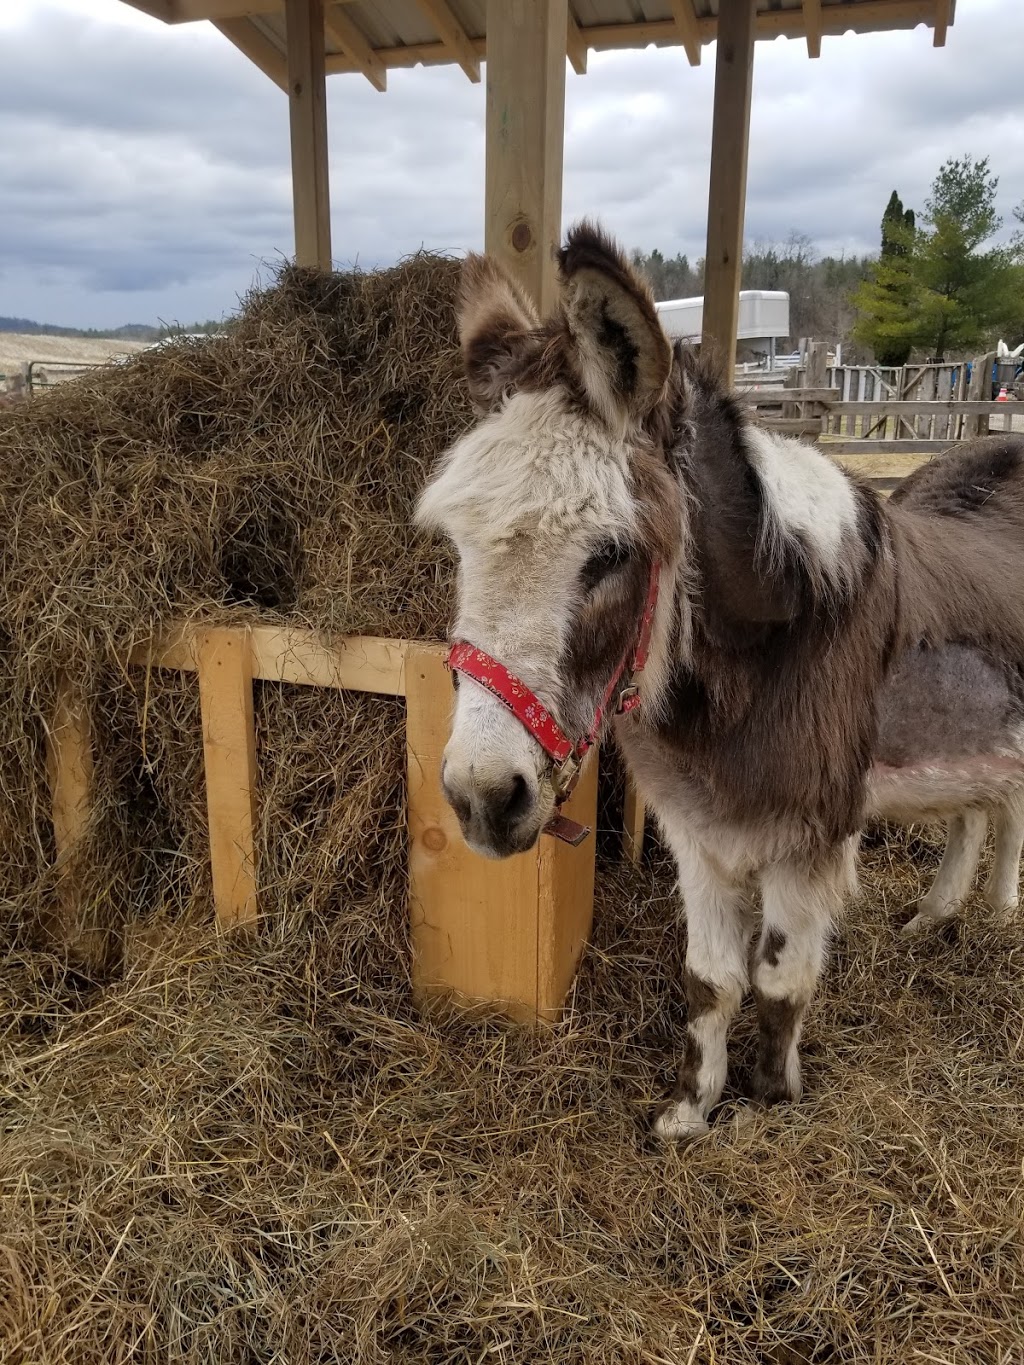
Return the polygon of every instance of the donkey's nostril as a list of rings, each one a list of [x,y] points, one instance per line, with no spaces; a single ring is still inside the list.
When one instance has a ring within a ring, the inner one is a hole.
[[[522,774],[516,773],[512,777],[510,786],[504,800],[504,804],[500,809],[501,816],[512,823],[527,813],[532,802],[532,796],[528,782]]]

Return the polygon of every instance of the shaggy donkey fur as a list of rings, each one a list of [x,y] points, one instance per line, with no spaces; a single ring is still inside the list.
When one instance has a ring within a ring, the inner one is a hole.
[[[821,971],[831,924],[854,885],[856,840],[868,817],[951,820],[949,843],[941,871],[912,924],[916,928],[951,913],[970,887],[990,811],[997,827],[997,857],[987,894],[1002,911],[1014,907],[1024,811],[1024,440],[976,441],[918,471],[887,504],[816,448],[759,431],[692,353],[667,341],[646,288],[602,232],[585,224],[573,230],[561,255],[562,295],[555,316],[543,322],[494,262],[472,257],[465,269],[461,329],[467,377],[482,422],[452,448],[420,502],[420,520],[450,535],[460,556],[458,635],[500,660],[535,692],[569,733],[583,733],[616,662],[634,637],[652,561],[661,565],[661,593],[639,711],[616,721],[617,742],[675,857],[687,928],[688,1038],[675,1093],[656,1118],[662,1135],[683,1138],[702,1132],[725,1083],[727,1025],[752,986],[761,1035],[752,1093],[766,1103],[800,1096],[800,1023]],[[531,846],[554,808],[550,766],[538,744],[491,695],[468,679],[458,694],[443,781],[470,845],[496,857]],[[754,897],[760,899],[760,930],[754,950]]]

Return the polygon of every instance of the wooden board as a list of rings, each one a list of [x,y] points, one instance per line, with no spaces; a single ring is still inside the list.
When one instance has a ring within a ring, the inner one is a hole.
[[[596,864],[596,834],[599,752],[596,746],[589,754],[575,791],[563,808],[564,815],[589,827],[590,832],[579,846],[573,847],[548,836],[541,836],[537,871],[538,881],[537,1013],[540,1019],[553,1022],[558,1019],[592,928]]]
[[[409,863],[409,900],[415,995],[424,1004],[434,995],[452,993],[459,1001],[495,1003],[515,1019],[533,1021],[538,1011],[537,970],[538,925],[537,902],[537,854],[532,851],[497,862],[475,854],[465,845],[455,813],[443,796],[440,779],[441,760],[449,735],[454,692],[440,649],[410,645],[406,665]]]
[[[330,270],[332,265],[326,108],[323,0],[285,0],[294,226],[297,264]]]
[[[701,345],[705,355],[711,353],[724,383],[731,385],[735,359],[743,240],[756,15],[756,0],[730,0],[721,9],[718,20],[708,213],[704,300]]]
[[[646,809],[643,799],[628,774],[625,780],[623,823],[623,855],[630,861],[637,865],[641,861],[644,841]]]
[[[503,263],[544,313],[556,302],[557,284],[554,254],[560,244],[566,49],[568,29],[568,0],[487,0],[485,210],[485,250]]]
[[[251,660],[248,630],[212,628],[200,631],[196,637],[214,904],[218,925],[225,929],[254,924],[258,913],[254,813],[256,769]]]
[[[297,627],[254,626],[249,628],[253,678],[310,686],[336,687],[389,695],[404,695],[405,641],[366,636],[346,636],[330,641],[313,631]],[[197,634],[201,629],[187,624],[171,628],[160,637],[132,649],[127,662],[136,666],[192,671],[197,668]]]
[[[871,402],[838,402],[832,405],[832,415],[864,415],[911,418],[929,416],[970,416],[991,415],[1014,411],[1015,404],[993,400],[985,401],[964,400],[943,400],[907,398],[899,400]]]
[[[591,927],[593,906],[597,780],[597,756],[590,760],[564,813],[591,827],[590,835],[576,848],[543,835],[537,849],[498,861],[476,855],[464,844],[457,818],[442,793],[440,778],[441,758],[449,736],[454,693],[440,648],[409,644],[406,664],[410,923],[412,939],[414,991],[423,1005],[438,996],[495,1007],[512,1019],[529,1024],[557,1019]]]
[[[824,438],[819,441],[820,449],[834,456],[891,454],[934,455],[948,450],[956,444],[948,441],[912,439],[903,440],[862,438],[854,439],[838,439]]]
[[[47,735],[47,766],[51,797],[52,818],[58,864],[67,864],[86,831],[91,807],[93,760],[91,718],[87,702],[77,691],[70,679],[63,678],[59,687],[56,711]]]
[[[809,402],[832,404],[839,401],[841,394],[840,389],[824,386],[786,388],[780,384],[769,387],[749,387],[737,386],[735,392],[742,400],[757,407],[778,406],[785,402]]]

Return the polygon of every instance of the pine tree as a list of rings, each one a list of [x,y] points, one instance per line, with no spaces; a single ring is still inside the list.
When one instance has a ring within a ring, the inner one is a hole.
[[[893,190],[882,218],[880,256],[873,270],[852,295],[851,301],[858,315],[854,330],[855,339],[872,350],[879,365],[895,368],[904,365],[922,336],[921,292],[915,278],[916,225],[913,210],[905,210],[897,192]]]
[[[976,160],[967,155],[947,160],[939,170],[926,205],[926,221],[930,230],[920,236],[915,272],[922,289],[924,332],[934,358],[944,360],[947,351],[962,351],[982,343],[1010,321],[1019,308],[1017,272],[1014,267],[1014,246],[982,248],[999,230],[1003,222],[994,208],[999,178],[989,173],[988,157]]]

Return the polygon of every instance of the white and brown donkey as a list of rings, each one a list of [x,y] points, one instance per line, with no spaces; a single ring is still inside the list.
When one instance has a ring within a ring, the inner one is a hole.
[[[553,815],[573,761],[567,736],[587,736],[609,697],[616,741],[677,862],[687,930],[688,1039],[673,1098],[661,1106],[655,1127],[667,1138],[701,1134],[726,1082],[726,1028],[752,983],[761,1029],[753,1094],[766,1102],[800,1096],[800,1024],[823,964],[831,924],[854,885],[856,843],[868,818],[952,821],[946,856],[914,925],[946,917],[969,890],[991,812],[998,833],[995,867],[986,893],[1002,911],[1016,905],[1024,805],[1024,439],[978,440],[919,469],[886,504],[817,449],[759,431],[691,353],[666,339],[645,285],[601,231],[583,223],[560,252],[561,296],[555,315],[543,321],[495,262],[472,256],[465,265],[459,321],[467,378],[482,420],[450,450],[420,501],[419,521],[452,537],[460,560],[455,667],[463,676],[443,766],[444,788],[472,848],[498,858],[530,847]],[[654,606],[642,670],[624,678],[640,696],[611,682]],[[752,954],[752,892],[759,891],[763,922]]]

